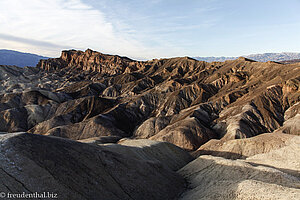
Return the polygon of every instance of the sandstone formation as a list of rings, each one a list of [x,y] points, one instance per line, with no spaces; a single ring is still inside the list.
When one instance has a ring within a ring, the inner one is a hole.
[[[284,120],[285,120],[283,124],[279,129],[275,130],[275,133],[284,133],[296,135],[300,135],[300,122],[299,124],[300,118],[300,103],[298,102],[295,104],[287,109],[284,115]]]
[[[208,155],[204,155],[199,157],[178,171],[189,181],[189,189],[182,195],[180,199],[193,200],[199,199],[230,200],[234,199],[243,200],[247,199],[256,200],[272,200],[276,199],[285,200],[294,200],[299,199],[300,193],[299,169],[300,165],[300,160],[298,154],[300,145],[299,141],[300,137],[296,136],[291,140],[289,145],[283,147],[264,154],[260,154],[250,157],[245,160],[232,160],[219,157],[215,157]]]
[[[213,139],[203,145],[192,154],[196,157],[203,155],[210,155],[223,157],[232,159],[245,158],[258,154],[267,153],[274,150],[281,148],[288,145],[290,141],[297,137],[297,136],[286,134],[265,133],[254,137],[243,139],[232,140],[226,141]]]
[[[250,157],[246,159],[248,163],[267,166],[274,167],[286,173],[291,174],[296,177],[300,180],[300,161],[299,157],[300,143],[300,137],[296,136],[289,140],[286,144],[286,145],[281,148],[270,151],[262,154],[258,154]],[[296,185],[299,190],[300,186],[299,183]]]
[[[183,178],[177,174],[171,169],[177,169],[190,161],[190,155],[177,147],[170,145],[164,146],[173,154],[166,154],[156,145],[160,146],[160,142],[150,143],[146,142],[147,148],[143,153],[142,149],[137,157],[126,153],[129,151],[135,152],[134,146],[127,146],[117,145],[120,147],[101,146],[97,146],[54,137],[36,135],[25,133],[0,134],[0,172],[1,176],[0,185],[1,192],[20,193],[24,192],[29,193],[49,191],[56,193],[59,199],[134,199],[173,199],[183,191],[185,182]],[[121,148],[122,151],[117,150]]]
[[[110,151],[126,155],[136,159],[141,160],[145,159],[154,161],[155,162],[159,162],[174,171],[179,169],[189,162],[193,160],[192,156],[182,149],[170,143],[143,139],[121,139],[116,140],[117,138],[110,136],[106,137],[90,138],[89,139],[79,140],[81,142],[91,144],[99,145],[103,148],[107,148]]]
[[[2,66],[0,75],[2,94],[0,98],[1,132],[27,131],[38,134],[59,136],[77,140],[93,137],[110,136],[143,138],[170,142],[188,150],[195,150],[212,138],[227,140],[251,137],[262,133],[271,132],[280,128],[287,133],[298,134],[297,115],[289,118],[285,117],[285,112],[291,110],[299,100],[299,80],[300,68],[298,64],[283,65],[275,62],[261,63],[243,58],[231,61],[208,63],[194,60],[188,57],[143,61],[135,61],[125,57],[106,55],[88,49],[87,51],[63,51],[61,57],[56,59],[41,60],[36,68],[23,68]]]
[[[35,67],[0,66],[0,175],[5,178],[0,180],[0,191],[17,193],[21,192],[52,191],[62,195],[61,199],[173,199],[181,195],[181,199],[295,199],[299,193],[299,163],[300,63],[284,64],[273,62],[262,63],[241,57],[235,60],[209,63],[187,57],[164,59],[155,59],[148,61],[137,61],[124,57],[99,53],[89,49],[84,52],[72,50],[62,52],[61,57],[43,60]],[[193,162],[188,150],[197,159]]]
[[[242,57],[232,61],[206,63],[188,57],[143,61],[135,61],[125,57],[102,54],[89,49],[84,52],[75,50],[63,51],[60,58],[41,60],[36,68],[0,67],[0,72],[2,94],[0,98],[1,131],[5,132],[26,131],[37,134],[52,135],[78,140],[94,137],[112,136],[117,137],[130,137],[170,142],[187,150],[195,150],[211,139],[220,139],[227,140],[252,137],[260,134],[277,130],[283,132],[297,135],[299,131],[297,123],[298,115],[286,116],[286,112],[291,113],[299,100],[299,80],[300,68],[298,64],[289,64],[285,65],[273,62],[263,63],[253,61]]]

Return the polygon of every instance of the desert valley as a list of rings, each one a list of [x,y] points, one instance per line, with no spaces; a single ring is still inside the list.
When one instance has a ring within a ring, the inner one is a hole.
[[[0,192],[13,194],[50,192],[57,195],[57,199],[110,199],[148,199],[182,199],[186,200],[211,199],[280,199],[295,200],[300,198],[300,63],[296,60],[292,62],[259,62],[243,57],[222,62],[206,62],[187,57],[138,61],[125,57],[104,54],[88,49],[86,51],[68,50],[62,52],[60,58],[41,59],[36,67],[0,66]]]

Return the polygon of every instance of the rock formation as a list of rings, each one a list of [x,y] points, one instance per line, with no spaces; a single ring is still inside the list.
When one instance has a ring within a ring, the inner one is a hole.
[[[99,195],[103,195],[100,199],[172,199],[181,194],[186,186],[183,177],[188,180],[188,190],[180,197],[184,199],[272,199],[294,199],[299,193],[298,171],[299,161],[297,157],[300,133],[299,121],[300,111],[300,63],[284,64],[273,62],[261,63],[242,57],[235,60],[208,63],[187,57],[138,61],[114,55],[106,55],[89,49],[84,52],[75,50],[63,51],[61,57],[43,60],[35,67],[0,66],[0,105],[1,175],[9,181],[0,183],[0,191],[21,192],[52,190],[65,195],[63,199],[99,199]],[[196,160],[185,166],[192,158],[185,150],[189,151]],[[266,191],[266,198],[261,196]],[[289,164],[284,167],[284,162]]]
[[[268,153],[269,152],[283,147],[289,145],[290,141],[297,137],[293,135],[287,134],[274,133],[270,134],[271,133],[266,133],[253,137],[249,138],[232,140],[226,141],[213,139],[203,145],[192,154],[196,157],[203,155],[210,155],[228,158],[232,159],[245,158],[258,154]]]
[[[286,137],[282,135],[285,141],[278,149],[280,135],[275,136],[272,140],[268,135],[264,134],[260,138],[256,138],[258,145],[254,146],[254,141],[245,142],[249,139],[242,139],[245,140],[238,143],[242,144],[238,148],[242,151],[243,155],[255,155],[249,157],[245,160],[234,160],[206,155],[202,155],[178,171],[189,181],[189,189],[182,195],[180,199],[185,199],[190,200],[197,199],[217,199],[215,200],[247,199],[262,200],[266,199],[295,200],[299,198],[300,192],[300,159],[299,155],[300,145],[300,136]],[[257,151],[264,150],[264,148],[266,153]],[[233,140],[228,142],[234,143]],[[232,152],[236,152],[235,148]]]
[[[9,193],[32,193],[36,192],[40,193],[48,191],[55,193],[59,199],[150,199],[173,199],[184,190],[184,179],[173,171],[183,166],[191,160],[189,154],[171,144],[151,143],[143,142],[147,147],[142,155],[143,147],[136,147],[133,145],[126,146],[120,145],[112,147],[86,144],[74,141],[53,137],[43,136],[25,133],[12,133],[8,134],[0,135],[0,172],[1,176],[0,187],[1,192]],[[138,155],[134,156],[126,155],[128,151],[136,152],[135,147],[142,152]],[[174,154],[164,153],[161,148],[157,148],[156,144],[166,149],[170,149]]]
[[[2,92],[0,99],[1,131],[5,132],[26,131],[37,134],[52,135],[78,140],[93,137],[108,136],[131,137],[157,140],[170,142],[188,150],[195,150],[212,138],[227,140],[252,137],[267,132],[272,132],[278,129],[285,133],[299,134],[299,128],[297,124],[298,114],[285,117],[286,113],[290,113],[299,101],[299,80],[300,68],[298,64],[290,64],[284,65],[273,62],[263,63],[257,62],[241,57],[236,60],[231,61],[207,63],[187,57],[144,61],[135,61],[125,57],[102,54],[89,49],[84,52],[75,50],[63,51],[60,58],[41,60],[36,68],[22,68],[2,66],[0,75]]]
[[[192,200],[205,199],[226,200],[239,199],[268,200],[272,199],[289,200],[295,200],[299,198],[300,193],[299,168],[300,164],[299,156],[295,156],[295,152],[299,150],[299,136],[297,136],[298,144],[293,144],[289,147],[284,147],[266,154],[260,154],[246,159],[248,160],[232,160],[219,157],[215,157],[207,155],[201,156],[178,171],[189,181],[189,189],[182,195],[180,199]]]

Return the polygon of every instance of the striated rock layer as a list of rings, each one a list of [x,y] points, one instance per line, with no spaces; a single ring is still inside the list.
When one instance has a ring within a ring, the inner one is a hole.
[[[206,63],[188,57],[142,61],[135,61],[125,57],[102,54],[89,49],[84,52],[75,50],[63,51],[60,58],[41,60],[36,68],[23,68],[4,66],[0,67],[1,92],[0,97],[0,131],[5,132],[27,131],[31,133],[46,135],[51,135],[78,140],[94,137],[130,137],[170,142],[187,150],[195,150],[211,139],[222,139],[223,141],[241,138],[249,138],[260,134],[274,131],[298,135],[299,127],[297,122],[299,117],[298,106],[300,91],[300,64],[283,64],[272,62],[263,63],[250,60],[242,57],[231,61]]]
[[[22,192],[53,191],[61,195],[60,199],[173,199],[181,195],[181,199],[296,199],[299,194],[299,159],[300,73],[300,63],[282,64],[274,62],[261,63],[241,57],[235,60],[209,63],[195,60],[189,57],[141,61],[135,61],[125,57],[104,54],[89,50],[84,51],[63,51],[60,58],[41,60],[35,68],[30,67],[0,66],[0,175],[5,178],[0,180],[0,191],[16,193]],[[191,151],[196,160],[186,165],[193,158],[185,150]],[[186,186],[184,178],[189,181]]]
[[[25,133],[0,134],[0,173],[1,177],[0,184],[0,191],[7,193],[41,193],[47,191],[57,194],[58,199],[122,199],[173,199],[183,191],[185,182],[184,179],[173,171],[186,164],[191,160],[190,155],[179,148],[169,144],[166,148],[171,148],[174,154],[169,154],[163,153],[161,148],[154,146],[157,145],[163,147],[164,145],[157,142],[153,144],[149,142],[143,156],[141,153],[138,157],[127,155],[126,150],[131,151],[135,148],[141,151],[143,147],[127,146],[120,145],[117,147],[91,145],[55,137],[43,136]],[[161,158],[164,156],[176,161],[169,161]],[[119,151],[120,147],[123,151]]]
[[[300,193],[300,161],[299,157],[300,143],[300,136],[295,136],[283,147],[269,152],[248,157],[246,160],[232,160],[208,155],[204,155],[199,157],[178,171],[182,175],[189,181],[189,189],[184,193],[182,195],[180,199],[185,200],[213,199],[218,200],[230,200],[234,199],[239,200],[272,200],[276,199],[285,200],[295,200],[299,199]]]
[[[211,155],[223,157],[232,159],[245,158],[258,154],[266,153],[276,149],[278,149],[287,145],[291,142],[290,141],[298,136],[287,134],[274,134],[266,133],[254,137],[242,139],[238,139],[226,141],[222,140],[216,140],[214,139],[201,146],[200,148],[193,152],[193,156],[197,157],[201,155]]]

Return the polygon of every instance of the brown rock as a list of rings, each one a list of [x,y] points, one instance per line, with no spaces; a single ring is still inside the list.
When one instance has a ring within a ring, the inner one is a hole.
[[[254,137],[243,139],[227,140],[229,141],[219,140],[214,139],[209,141],[194,152],[193,151],[193,156],[197,157],[201,155],[210,155],[223,157],[233,159],[246,158],[258,154],[267,153],[273,150],[281,148],[290,143],[288,142],[296,136],[285,134],[266,133]]]
[[[298,134],[297,117],[292,120],[285,119],[285,112],[299,102],[299,80],[300,68],[298,64],[282,64],[274,62],[262,63],[243,58],[229,61],[208,63],[196,60],[188,57],[164,59],[156,59],[148,61],[135,61],[125,57],[103,54],[89,49],[84,52],[75,50],[63,51],[60,58],[54,59],[42,60],[35,69],[20,69],[16,67],[10,68],[6,66],[0,67],[0,79],[5,81],[1,89],[8,92],[0,93],[0,109],[7,118],[0,122],[4,127],[2,131],[29,131],[41,134],[47,134],[76,139],[82,139],[93,137],[111,136],[148,138],[172,142],[186,149],[196,149],[213,137],[225,140],[253,137],[260,134],[277,130],[289,133]],[[100,104],[87,103],[76,104],[82,98],[91,96],[108,100]],[[198,115],[193,111],[194,107],[202,107],[207,106],[206,110],[207,115]],[[69,112],[60,113],[55,110],[65,106]],[[31,105],[27,115],[21,107],[25,107]],[[86,115],[85,110],[94,110],[92,115]],[[18,113],[24,118],[24,122],[18,118]],[[32,114],[40,111],[46,114]],[[5,75],[10,76],[8,80],[4,79]],[[38,95],[31,92],[39,91]],[[73,102],[78,106],[72,107]],[[104,109],[103,104],[109,105]]]
[[[121,152],[115,153],[114,147],[92,145],[59,138],[23,133],[14,133],[10,134],[5,134],[0,136],[0,175],[5,182],[0,181],[0,190],[7,193],[29,193],[36,192],[41,193],[47,191],[55,193],[59,199],[148,199],[173,199],[180,194],[183,189],[184,183],[184,179],[174,172],[158,159],[155,159],[155,153],[159,153],[160,148],[149,146],[153,153],[151,157],[140,157],[137,159],[133,156]],[[181,151],[177,152],[188,157],[188,154]],[[175,166],[176,162],[168,162],[169,165]],[[123,148],[136,148],[123,146]],[[179,157],[173,157],[179,161]],[[183,163],[186,161],[182,160],[179,162]],[[172,160],[172,155],[168,155]],[[175,147],[172,151],[176,151]]]

